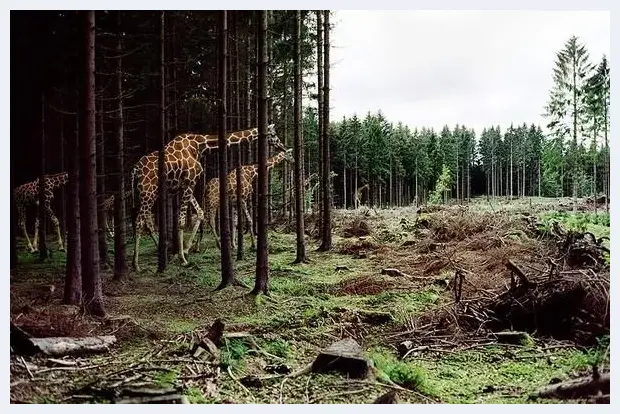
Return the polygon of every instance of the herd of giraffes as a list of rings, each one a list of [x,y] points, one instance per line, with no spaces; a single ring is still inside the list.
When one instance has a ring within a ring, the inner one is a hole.
[[[178,135],[164,147],[164,158],[166,186],[169,192],[181,194],[179,217],[179,257],[182,264],[187,264],[187,256],[194,242],[199,226],[205,218],[205,212],[194,196],[194,190],[198,180],[204,170],[200,161],[204,153],[218,148],[218,136],[187,133]],[[156,243],[152,211],[158,195],[158,163],[159,151],[155,151],[141,157],[131,170],[131,195],[137,191],[139,204],[137,215],[135,219],[135,239],[133,263],[134,268],[139,271],[139,251],[140,235],[145,231]],[[14,189],[14,197],[17,210],[18,226],[22,231],[31,252],[36,251],[38,242],[38,214],[36,219],[34,239],[31,244],[26,227],[26,206],[39,204],[39,178]],[[50,218],[58,238],[60,250],[64,250],[59,222],[52,209],[54,191],[68,182],[68,172],[63,173],[44,176],[44,197],[43,208],[46,215]],[[219,206],[219,178],[213,178],[207,183],[203,204],[207,211],[209,228],[215,236],[216,244],[220,247],[215,228],[215,215]],[[285,147],[277,136],[274,125],[270,124],[267,129],[267,144],[280,152],[268,159],[267,168],[269,170],[282,161],[293,162],[292,150]],[[258,173],[258,164],[242,165],[241,172],[241,203],[243,212],[251,224],[251,218],[247,209],[247,200],[252,193],[252,184]],[[227,137],[227,146],[238,145],[244,142],[250,143],[258,138],[258,127],[230,133]],[[184,243],[183,225],[190,204],[196,212],[197,219],[194,224],[188,242]],[[236,201],[237,189],[236,168],[227,174],[228,194],[232,201]],[[109,212],[114,209],[114,195],[105,200],[103,205],[104,211]],[[252,233],[252,246],[256,236]],[[106,226],[110,232],[109,221]],[[254,226],[250,225],[251,233]]]

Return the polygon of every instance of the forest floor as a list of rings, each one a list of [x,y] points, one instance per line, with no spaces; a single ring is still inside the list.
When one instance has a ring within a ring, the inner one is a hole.
[[[390,390],[397,390],[399,403],[527,403],[529,395],[542,386],[591,372],[592,366],[609,367],[609,322],[590,342],[536,333],[517,344],[501,343],[492,331],[510,328],[479,323],[475,329],[463,322],[468,311],[463,308],[500,295],[512,281],[507,259],[518,263],[529,275],[544,273],[557,243],[528,233],[528,218],[534,216],[545,232],[552,228],[552,220],[592,233],[597,237],[609,236],[609,214],[599,213],[595,219],[590,210],[576,214],[563,212],[558,200],[531,200],[490,202],[480,200],[468,207],[457,206],[417,213],[413,207],[380,210],[334,211],[334,250],[326,253],[316,252],[316,244],[308,238],[308,263],[293,266],[295,235],[286,232],[286,225],[274,225],[269,234],[270,298],[253,299],[244,288],[236,286],[213,292],[219,281],[219,252],[210,238],[206,240],[208,251],[190,255],[191,266],[181,267],[174,259],[164,274],[156,274],[156,252],[153,243],[145,242],[141,257],[144,270],[122,283],[112,282],[109,270],[104,273],[104,293],[109,317],[103,320],[81,315],[77,308],[62,305],[65,254],[55,251],[48,262],[40,264],[34,255],[22,253],[19,266],[11,275],[11,321],[35,337],[113,335],[119,340],[105,353],[77,357],[11,356],[11,403],[109,402],[117,398],[120,387],[154,385],[179,389],[191,403],[370,403]],[[288,378],[282,375],[304,369],[329,344],[346,337],[356,339],[376,369],[376,379],[354,380],[335,374],[307,374]],[[192,357],[194,347],[218,318],[224,323],[223,345],[207,358]],[[234,262],[237,278],[252,287],[255,265],[254,252],[247,250],[245,260]],[[463,285],[456,289],[457,274],[464,275]],[[608,266],[601,263],[596,273],[608,273]],[[385,272],[386,268],[397,269],[400,273]]]

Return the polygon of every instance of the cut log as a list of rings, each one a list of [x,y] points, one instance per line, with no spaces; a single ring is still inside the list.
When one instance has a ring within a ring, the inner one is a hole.
[[[410,276],[397,269],[393,268],[385,268],[381,270],[381,274],[390,276],[395,277],[410,277]]]
[[[212,356],[216,360],[220,360],[220,351],[214,343],[210,339],[206,337],[198,343],[195,343],[192,349],[192,357],[196,358],[207,359]]]
[[[346,338],[332,344],[328,348],[321,352],[312,364],[311,371],[317,373],[337,372],[352,378],[367,378],[369,371],[369,363],[365,356],[361,347],[353,338]]]
[[[503,331],[493,333],[496,337],[498,342],[507,344],[511,344],[525,346],[531,346],[535,344],[534,340],[532,338],[529,334],[525,332],[515,331]]]
[[[174,388],[127,388],[117,391],[118,398],[114,398],[113,402],[117,404],[189,404],[188,397],[180,393],[178,389]]]
[[[541,388],[532,396],[535,398],[537,397],[544,398],[572,399],[589,396],[596,396],[600,392],[604,395],[610,393],[610,373],[609,372],[594,376],[583,377],[573,380],[563,382]]]
[[[30,340],[35,347],[43,353],[50,356],[59,356],[79,354],[103,352],[107,352],[110,346],[114,344],[117,340],[115,336],[112,335],[108,336],[101,336],[80,338],[62,337],[36,338],[30,338]]]

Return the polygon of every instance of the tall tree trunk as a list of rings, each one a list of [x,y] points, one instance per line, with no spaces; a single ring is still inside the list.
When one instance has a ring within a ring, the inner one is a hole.
[[[260,11],[258,38],[258,56],[259,60],[258,71],[258,116],[259,120],[258,127],[259,132],[258,143],[258,197],[257,250],[255,286],[251,293],[255,295],[268,294],[268,278],[269,274],[268,261],[268,242],[266,230],[268,202],[267,151],[267,141],[266,136],[268,123],[267,114],[268,110],[267,83],[268,58],[267,51],[268,11]]]
[[[66,148],[65,141],[65,122],[63,114],[59,114],[59,143],[60,161],[61,171],[67,171],[66,159],[65,152]],[[61,197],[59,197],[62,202],[60,204],[60,229],[62,236],[66,238],[66,231],[67,233],[66,224],[67,217],[66,214],[66,187],[62,185],[59,192]],[[63,100],[61,94],[60,104],[62,108],[63,105]]]
[[[244,242],[243,238],[244,232],[244,214],[242,214],[241,191],[241,182],[242,148],[243,144],[238,144],[236,154],[236,186],[237,192],[236,201],[237,223],[237,260],[243,260],[244,256]],[[240,70],[239,47],[239,12],[236,10],[233,28],[234,32],[233,36],[235,40],[234,43],[234,52],[235,56],[234,60],[235,86],[235,98],[236,130],[241,130],[241,108],[240,85]]]
[[[11,162],[10,169],[10,270],[14,269],[18,265],[18,260],[16,240],[17,231],[16,230],[16,220],[15,220],[17,211],[15,207],[14,192],[15,186],[14,179],[13,166]]]
[[[598,203],[597,199],[598,194],[597,189],[597,149],[596,140],[597,132],[595,127],[594,134],[594,149],[593,172],[593,184],[594,190],[593,192],[594,210],[595,215],[597,215]]]
[[[267,109],[268,113],[268,122],[274,122],[273,111],[274,110],[273,103],[273,89],[274,77],[271,69],[273,62],[273,49],[274,37],[272,33],[268,32],[267,37],[268,59],[267,73],[268,81],[268,87],[267,91],[268,103]],[[272,175],[268,170],[268,188],[267,192],[268,196],[268,223],[271,223],[273,219],[273,186]],[[268,26],[272,27],[274,23],[274,18],[273,11],[269,10],[268,13]],[[269,147],[267,147],[267,157],[269,157]]]
[[[95,92],[95,15],[94,11],[84,11],[85,36],[84,71],[83,111],[84,121],[80,124],[81,130],[80,150],[82,154],[81,161],[80,175],[81,257],[83,282],[82,286],[84,303],[87,311],[96,316],[106,316],[103,298],[102,285],[99,264],[99,256],[97,232],[96,167]]]
[[[231,285],[234,281],[234,277],[231,254],[231,236],[229,224],[228,193],[227,172],[228,174],[228,151],[226,127],[227,113],[227,84],[228,38],[227,11],[223,10],[220,15],[219,28],[219,74],[220,78],[218,83],[219,87],[218,100],[219,113],[218,142],[219,164],[219,207],[220,229],[221,255],[221,273],[222,279],[220,285],[216,288],[219,290]]]
[[[176,49],[177,45],[176,38],[176,23],[173,17],[173,13],[168,14],[168,20],[170,24],[171,39],[169,48],[171,57],[169,67],[168,74],[172,81],[172,96],[170,99],[172,103],[172,112],[168,114],[168,134],[175,137],[178,132],[178,95],[176,65]],[[180,213],[180,194],[178,193],[169,198],[169,205],[171,208],[168,212],[171,222],[171,227],[172,235],[179,235],[180,226],[187,223],[187,218],[192,216],[191,212],[187,212],[186,223],[180,223],[179,215]],[[180,242],[178,237],[174,236],[170,238],[170,254],[179,254]]]
[[[288,89],[288,84],[287,80],[289,79],[288,66],[288,61],[284,61],[283,68],[283,143],[286,148],[288,145],[288,113],[289,108],[288,104],[289,100]],[[286,218],[289,224],[291,216],[286,213],[291,210],[289,209],[288,190],[289,167],[288,163],[284,163],[282,173],[282,201],[283,211],[282,213]]]
[[[302,85],[301,50],[301,27],[302,23],[300,10],[295,10],[294,56],[294,156],[295,160],[294,167],[294,175],[296,234],[296,258],[294,263],[301,263],[307,261],[306,252],[304,222],[304,179],[303,175],[304,157],[302,121]]]
[[[159,70],[159,126],[158,131],[160,144],[160,148],[158,162],[158,180],[159,222],[158,229],[159,233],[158,250],[158,272],[163,273],[167,267],[168,261],[168,249],[167,212],[167,206],[168,192],[166,178],[165,157],[166,135],[166,111],[165,88],[165,12],[161,10],[159,18],[160,27],[159,28],[160,42],[158,50]],[[178,233],[173,237],[179,237],[180,233]]]
[[[46,148],[45,119],[45,95],[42,93],[41,104],[41,127],[40,150],[40,167],[38,203],[38,216],[37,218],[38,228],[34,230],[38,232],[38,240],[35,234],[35,245],[37,245],[39,249],[39,257],[40,261],[45,261],[48,257],[48,252],[46,240],[46,225],[45,202],[45,182],[47,154]]]
[[[100,95],[99,133],[96,145],[97,157],[97,215],[98,237],[100,265],[103,270],[108,260],[107,250],[108,252],[106,233],[106,213],[104,209],[104,204],[106,196],[105,191],[105,167],[104,128],[104,101],[103,96],[104,92],[101,88]]]
[[[125,178],[124,151],[125,153],[124,132],[123,103],[123,93],[122,54],[123,48],[122,12],[117,10],[117,36],[116,53],[118,57],[116,63],[116,103],[115,126],[116,150],[117,190],[114,201],[114,280],[121,280],[127,278],[126,243],[126,227]]]
[[[322,184],[323,164],[323,158],[324,152],[323,148],[324,142],[324,129],[323,125],[324,119],[323,111],[324,107],[324,100],[323,75],[324,77],[323,60],[324,56],[323,51],[323,13],[320,9],[316,11],[317,31],[317,97],[318,127],[318,144],[319,148],[318,159],[318,169],[319,179]],[[321,207],[321,200],[322,192],[321,190],[317,196],[316,204],[318,211],[318,218],[317,223],[319,230],[320,237],[322,237],[322,216],[323,210]],[[313,193],[311,197],[315,197]]]
[[[345,152],[343,163],[343,203],[342,205],[345,210],[347,209],[347,185],[346,164],[346,154]]]
[[[82,296],[82,279],[81,256],[80,229],[80,202],[79,185],[80,181],[79,172],[79,148],[78,150],[80,129],[79,125],[80,121],[80,99],[78,87],[76,87],[76,101],[75,132],[71,134],[68,143],[68,157],[67,161],[68,171],[67,194],[67,255],[65,279],[63,304],[80,304]]]
[[[330,28],[329,9],[324,11],[324,28],[323,32],[324,38],[324,80],[323,87],[324,91],[323,96],[323,151],[322,164],[323,168],[322,187],[322,200],[323,204],[322,225],[322,244],[318,250],[329,251],[332,247],[331,218],[331,210],[330,161],[329,112],[329,102],[330,90],[329,86],[330,76],[330,37],[329,39]]]

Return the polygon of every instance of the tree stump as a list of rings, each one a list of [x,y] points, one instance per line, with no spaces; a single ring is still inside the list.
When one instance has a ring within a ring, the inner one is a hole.
[[[312,364],[311,371],[317,373],[337,372],[352,378],[363,378],[367,377],[370,369],[368,361],[360,345],[353,338],[346,338],[330,345],[327,349],[323,350]]]

